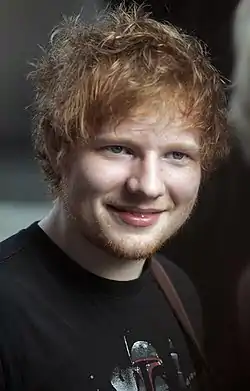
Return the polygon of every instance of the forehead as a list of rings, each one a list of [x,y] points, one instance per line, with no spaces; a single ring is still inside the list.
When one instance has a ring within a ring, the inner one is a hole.
[[[192,125],[186,120],[180,116],[176,116],[172,118],[158,118],[155,116],[146,116],[137,118],[124,120],[115,127],[108,125],[104,127],[97,137],[104,138],[108,137],[117,140],[125,138],[131,140],[131,141],[140,143],[144,145],[151,144],[159,144],[159,145],[177,142],[182,143],[192,143],[196,145],[200,145],[200,131],[192,127]]]

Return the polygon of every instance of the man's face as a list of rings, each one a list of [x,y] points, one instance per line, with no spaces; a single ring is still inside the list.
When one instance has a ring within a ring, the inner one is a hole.
[[[108,127],[104,128],[89,144],[72,152],[69,163],[70,167],[63,179],[62,191],[65,209],[81,234],[91,243],[115,256],[130,260],[146,258],[159,249],[166,240],[172,236],[187,219],[195,203],[200,183],[201,177],[199,133],[185,127],[184,121],[179,119],[168,123],[161,122],[152,117],[142,120],[128,120],[123,122],[115,129]]]

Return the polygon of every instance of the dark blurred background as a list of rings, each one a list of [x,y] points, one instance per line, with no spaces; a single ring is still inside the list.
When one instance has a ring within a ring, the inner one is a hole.
[[[201,189],[200,200],[193,217],[179,234],[166,247],[164,252],[184,268],[193,280],[200,294],[204,309],[206,332],[206,349],[218,372],[231,383],[238,382],[237,374],[241,364],[238,350],[236,322],[236,288],[239,275],[249,258],[249,247],[248,230],[250,211],[249,169],[243,161],[236,144],[234,145],[230,158],[219,167]],[[84,17],[88,20],[92,18],[96,11],[107,4],[104,0],[44,0],[40,2],[29,0],[16,1],[12,0],[0,0],[0,38],[1,42],[0,85],[0,113],[1,117],[0,130],[0,240],[43,215],[50,205],[43,182],[32,156],[30,137],[30,120],[28,112],[25,108],[31,102],[31,90],[26,78],[29,69],[28,62],[39,53],[38,44],[45,44],[52,27],[60,21],[62,14],[78,13],[82,7]],[[238,0],[165,0],[146,1],[154,17],[159,20],[168,20],[200,38],[208,45],[212,60],[224,76],[230,79],[233,63],[232,55],[231,32],[233,13],[237,5]],[[111,1],[114,5],[120,1]]]
[[[41,51],[37,45],[46,45],[52,28],[61,21],[62,16],[82,12],[86,21],[91,20],[103,6],[102,0],[45,0],[41,1],[25,0],[18,1],[14,0],[0,0],[0,42],[1,50],[0,73],[0,197],[0,240],[25,225],[29,224],[34,218],[38,218],[48,210],[49,204],[45,186],[33,158],[30,137],[31,128],[29,111],[25,109],[31,102],[32,94],[30,85],[26,78],[31,68],[29,64],[35,57],[40,55]]]

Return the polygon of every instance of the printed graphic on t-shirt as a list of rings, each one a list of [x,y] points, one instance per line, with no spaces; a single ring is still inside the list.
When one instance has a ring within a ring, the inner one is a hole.
[[[126,337],[124,337],[124,343],[131,366],[125,369],[117,367],[114,370],[111,377],[111,384],[116,391],[172,391],[167,381],[167,375],[164,368],[164,364],[153,345],[146,341],[136,341],[130,348],[129,346]],[[178,389],[181,391],[189,388],[191,382],[195,376],[195,372],[191,373],[187,379],[185,378],[183,373],[180,368],[179,357],[175,351],[171,340],[169,340],[169,346],[170,350],[169,354],[173,362],[176,372],[178,385]]]

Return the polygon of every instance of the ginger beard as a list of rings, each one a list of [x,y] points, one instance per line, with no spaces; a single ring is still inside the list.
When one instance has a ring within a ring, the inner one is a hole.
[[[138,228],[130,227],[122,222],[118,225],[116,221],[112,221],[112,217],[108,216],[106,211],[95,217],[83,208],[81,211],[76,209],[76,205],[70,205],[68,197],[64,193],[63,202],[65,212],[72,228],[80,233],[81,237],[85,239],[92,245],[108,253],[113,257],[126,260],[135,260],[146,259],[150,257],[160,249],[166,242],[170,238],[177,233],[179,229],[188,219],[195,203],[195,200],[188,205],[185,211],[169,211],[163,212],[158,221],[153,227],[145,228]]]

